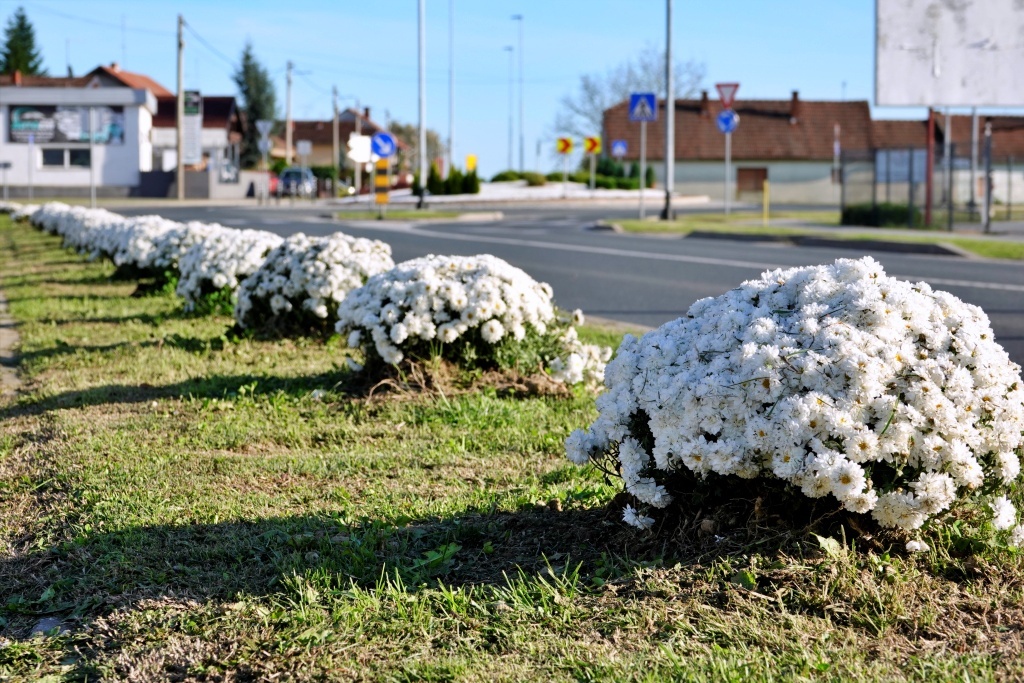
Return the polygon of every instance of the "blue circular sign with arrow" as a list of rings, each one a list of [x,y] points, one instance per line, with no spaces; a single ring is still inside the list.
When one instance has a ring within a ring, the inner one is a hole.
[[[397,150],[397,143],[393,135],[385,131],[380,131],[373,135],[371,139],[371,151],[379,157],[384,158],[388,158],[394,155]]]
[[[731,109],[724,109],[716,118],[716,123],[718,128],[722,133],[727,134],[734,132],[738,126],[740,117]]]

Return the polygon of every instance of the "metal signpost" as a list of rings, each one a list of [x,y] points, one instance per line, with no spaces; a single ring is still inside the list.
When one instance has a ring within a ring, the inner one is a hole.
[[[567,198],[567,177],[568,157],[573,149],[573,138],[561,137],[556,139],[556,147],[558,154],[562,155],[563,161],[563,198]]]
[[[379,208],[379,219],[383,219],[386,214],[386,206],[389,201],[390,179],[390,159],[397,151],[397,142],[393,135],[385,131],[381,131],[372,136],[370,144],[371,152],[381,158],[375,162],[374,177],[374,184],[375,202]]]
[[[634,122],[640,122],[641,126],[640,147],[640,183],[639,218],[644,220],[645,214],[644,196],[646,188],[646,126],[648,122],[655,122],[657,118],[657,102],[655,93],[631,93],[629,107],[629,121]]]
[[[8,161],[0,161],[0,171],[2,171],[3,199],[6,202],[9,198],[9,193],[7,176],[7,172],[12,166],[12,162]]]
[[[596,157],[601,151],[601,138],[598,136],[584,138],[584,152],[590,155],[590,181],[589,183],[591,191],[595,189],[595,171]]]
[[[725,134],[725,166],[724,189],[724,211],[727,216],[730,212],[730,191],[731,169],[731,135],[738,125],[739,121],[739,117],[732,109],[725,109],[716,117],[716,123],[720,131]]]
[[[28,138],[29,162],[27,167],[28,173],[28,199],[32,200],[34,195],[33,170],[36,162],[34,142],[35,137],[34,134],[29,134]]]
[[[309,140],[298,140],[295,144],[296,153],[300,159],[300,168],[304,171],[308,166],[308,159],[312,152],[312,142]],[[300,193],[302,189],[302,185],[305,181],[305,175],[303,172],[302,179],[299,185],[296,189],[296,194]],[[310,198],[313,199],[316,195],[315,187]],[[292,195],[292,201],[294,201],[295,195]]]
[[[96,209],[96,187],[95,168],[96,164],[95,153],[95,125],[94,108],[90,106],[88,110],[89,126],[89,154],[90,164],[89,168],[90,174],[90,207]]]
[[[724,108],[715,120],[720,131],[725,134],[725,148],[724,207],[724,212],[727,216],[730,212],[731,157],[731,136],[739,123],[739,116],[732,109],[739,83],[719,83],[715,85]]]
[[[256,120],[255,124],[260,137],[258,144],[258,148],[262,155],[263,167],[266,174],[264,183],[261,187],[261,198],[264,204],[269,202],[270,179],[269,154],[272,146],[269,135],[273,125],[273,121],[264,119]]]
[[[628,144],[626,140],[612,140],[610,147],[611,155],[620,161],[626,156],[628,149]]]

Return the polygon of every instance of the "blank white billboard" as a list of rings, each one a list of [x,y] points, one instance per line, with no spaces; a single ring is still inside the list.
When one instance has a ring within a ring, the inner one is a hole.
[[[908,106],[1024,106],[1024,0],[876,0],[876,48],[875,101],[877,105]]]

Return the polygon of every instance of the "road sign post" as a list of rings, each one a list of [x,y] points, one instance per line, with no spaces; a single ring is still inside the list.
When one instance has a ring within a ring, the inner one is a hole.
[[[601,152],[601,138],[598,136],[584,138],[584,148],[586,153],[590,155],[590,180],[589,185],[592,192],[595,188],[595,175],[596,155]]]
[[[8,161],[0,161],[0,171],[2,171],[3,199],[6,202],[9,198],[9,194],[7,172],[12,166],[12,162]]]
[[[739,87],[739,83],[717,83],[716,87],[723,105],[724,109],[716,118],[716,123],[720,131],[725,134],[724,185],[723,203],[725,215],[730,214],[731,157],[731,136],[739,123],[739,116],[731,109]]]
[[[644,197],[646,188],[646,123],[657,121],[657,102],[655,93],[632,93],[630,97],[629,110],[629,120],[633,122],[640,122],[641,126],[640,146],[639,213],[639,219],[645,219]]]
[[[258,143],[258,148],[262,155],[263,169],[265,173],[264,180],[260,188],[260,201],[265,204],[269,203],[270,183],[269,153],[271,150],[271,143],[269,135],[273,125],[273,121],[264,119],[260,119],[255,122],[256,127],[260,137]]]
[[[568,157],[573,148],[573,138],[561,137],[556,140],[556,151],[562,156],[563,162],[563,198],[567,198],[567,193]]]
[[[374,187],[375,201],[379,210],[378,220],[383,220],[386,215],[386,208],[389,201],[390,180],[389,175],[390,162],[388,158],[382,158],[375,161],[374,176]]]

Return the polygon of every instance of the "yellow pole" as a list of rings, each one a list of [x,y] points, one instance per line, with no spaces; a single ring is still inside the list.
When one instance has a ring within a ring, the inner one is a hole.
[[[769,219],[770,193],[770,183],[766,178],[763,182],[763,227],[767,228]]]

